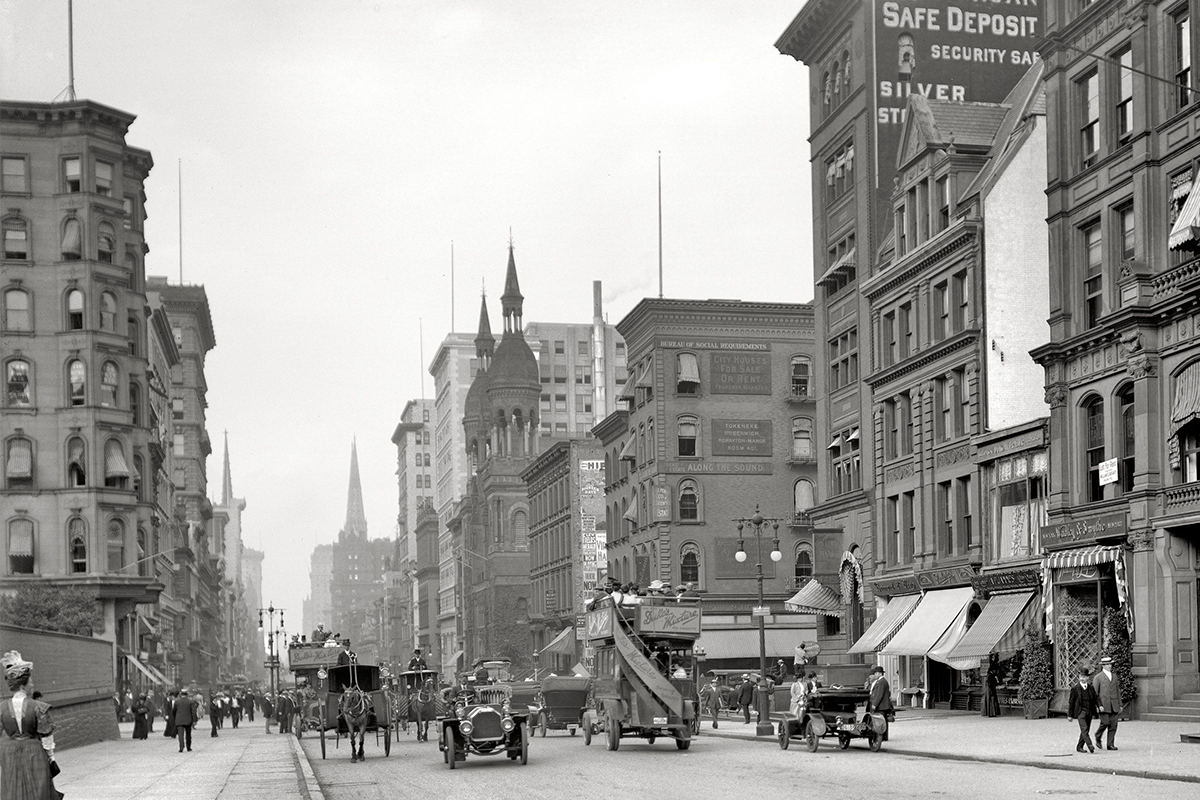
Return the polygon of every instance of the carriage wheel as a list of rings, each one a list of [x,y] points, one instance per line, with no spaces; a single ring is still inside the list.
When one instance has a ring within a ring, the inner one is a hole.
[[[541,712],[538,718],[537,725],[539,729],[539,735],[544,738],[546,734],[548,726],[548,718],[545,712]]]
[[[589,746],[591,744],[592,736],[592,726],[586,718],[583,727],[583,739],[585,746]]]
[[[779,745],[782,750],[787,750],[790,745],[790,733],[788,721],[786,719],[780,721],[779,728],[779,732],[778,737],[779,741]]]
[[[810,752],[816,752],[819,746],[819,741],[820,737],[810,729],[809,733],[807,734],[806,741],[807,747]]]
[[[529,731],[527,725],[520,725],[518,729],[521,741],[519,761],[522,766],[528,764],[528,757]]]
[[[320,730],[320,735],[321,749],[322,759],[326,759],[326,745],[325,728],[323,722],[322,722]]]
[[[449,726],[445,726],[443,733],[443,737],[447,761],[450,770],[456,769],[456,754],[454,736],[454,730]]]
[[[385,729],[384,743],[385,757],[390,756],[392,727],[389,724]]]
[[[647,737],[647,743],[651,745],[655,743],[657,737],[655,733],[651,732]]]

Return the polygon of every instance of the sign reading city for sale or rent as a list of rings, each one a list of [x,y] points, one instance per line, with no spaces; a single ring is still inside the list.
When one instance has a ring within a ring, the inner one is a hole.
[[[1115,458],[1100,462],[1098,469],[1099,475],[1099,485],[1105,485],[1118,482],[1118,459]]]

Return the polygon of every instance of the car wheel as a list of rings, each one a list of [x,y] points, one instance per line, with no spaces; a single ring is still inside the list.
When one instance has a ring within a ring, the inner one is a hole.
[[[592,738],[592,726],[589,724],[585,724],[583,731],[583,739],[585,746],[590,745]]]
[[[526,765],[528,761],[529,732],[527,726],[519,726],[518,728],[521,740],[520,751],[520,765]]]
[[[782,720],[779,725],[779,731],[778,735],[779,745],[782,750],[786,750],[789,749],[790,743],[790,732],[787,720]]]
[[[606,723],[607,741],[607,749],[611,751],[616,751],[619,749],[621,734],[621,723],[617,720],[610,717]]]
[[[546,734],[548,726],[548,716],[543,712],[539,714],[537,723],[539,730],[539,735],[544,738]]]
[[[879,752],[881,749],[883,740],[881,735],[877,734],[872,734],[869,738],[868,742],[869,744],[869,749],[873,752]]]
[[[647,737],[647,744],[653,745],[656,741],[657,735],[651,732]]]
[[[806,739],[807,749],[811,752],[817,752],[819,745],[819,736],[810,730]]]
[[[456,769],[456,753],[454,731],[450,726],[446,726],[443,731],[444,743],[447,761],[450,770]]]
[[[845,735],[839,735],[838,740],[838,744],[840,749],[848,749],[850,742],[850,737]]]
[[[688,750],[690,748],[691,740],[691,729],[686,727],[681,729],[675,741],[677,749],[684,751]]]

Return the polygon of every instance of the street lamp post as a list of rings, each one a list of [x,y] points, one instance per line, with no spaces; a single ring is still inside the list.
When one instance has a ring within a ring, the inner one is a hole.
[[[275,645],[276,631],[282,632],[284,625],[283,608],[276,609],[271,602],[267,608],[258,608],[258,627],[260,631],[264,629],[264,622],[263,615],[265,611],[268,615],[268,625],[267,629],[268,643],[268,658],[271,692],[273,705],[279,700],[277,691],[278,681],[277,671],[279,662],[276,654]],[[264,715],[266,730],[269,734],[271,730],[271,716]],[[279,626],[275,626],[275,615],[277,611],[279,615]]]
[[[761,610],[764,606],[762,551],[762,532],[769,523],[773,530],[773,548],[770,554],[771,561],[778,562],[783,558],[779,548],[778,530],[781,519],[763,517],[756,503],[755,514],[748,518],[739,518],[734,520],[737,524],[739,542],[735,558],[740,563],[744,563],[747,558],[744,546],[743,530],[747,526],[753,531],[757,544],[756,576],[758,595],[758,610],[756,614],[758,621],[760,653],[760,679],[762,688],[758,693],[758,718],[756,729],[756,736],[772,736],[774,731],[769,720],[769,698],[765,690],[767,684],[765,630],[765,616]]]

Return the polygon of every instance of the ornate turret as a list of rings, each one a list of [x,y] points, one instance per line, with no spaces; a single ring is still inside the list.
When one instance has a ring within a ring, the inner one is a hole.
[[[489,418],[493,433],[494,454],[519,457],[534,454],[537,450],[538,400],[541,388],[537,361],[525,339],[521,323],[523,303],[518,281],[512,244],[510,243],[504,294],[501,299],[504,316],[504,332],[488,371],[487,397],[490,408]]]
[[[463,421],[467,454],[478,462],[486,458],[487,424],[490,418],[490,410],[487,399],[488,369],[492,360],[495,341],[490,329],[490,324],[485,294],[481,298],[481,306],[478,332],[475,339],[478,368],[465,399]]]

